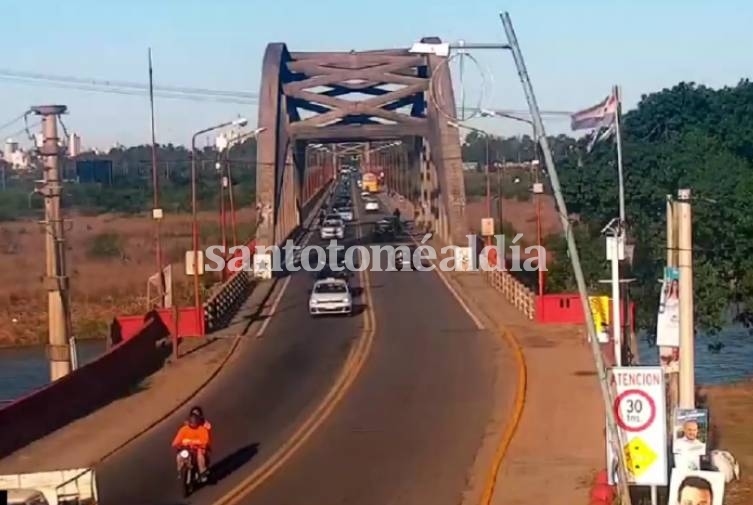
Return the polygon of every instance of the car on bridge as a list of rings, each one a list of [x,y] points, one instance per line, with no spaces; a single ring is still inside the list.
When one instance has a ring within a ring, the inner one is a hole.
[[[396,236],[396,232],[392,218],[382,218],[374,224],[373,238],[375,242],[390,242],[394,240]]]
[[[344,222],[337,216],[327,216],[320,226],[320,238],[323,240],[340,239],[344,239]]]
[[[349,222],[353,220],[353,211],[352,207],[348,206],[338,206],[334,210],[341,218],[345,222]]]
[[[375,212],[379,211],[379,204],[377,200],[373,198],[366,198],[364,199],[365,205],[365,210],[368,212]]]
[[[309,312],[311,316],[330,314],[352,315],[352,295],[347,282],[343,279],[330,277],[316,281],[311,292],[309,300]]]

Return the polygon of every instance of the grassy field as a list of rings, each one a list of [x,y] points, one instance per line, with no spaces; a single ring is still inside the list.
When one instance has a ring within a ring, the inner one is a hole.
[[[115,315],[144,313],[146,309],[146,287],[148,277],[156,271],[153,221],[146,215],[122,217],[106,214],[97,216],[71,216],[66,226],[67,256],[70,276],[74,334],[79,338],[97,338],[107,335],[109,324]],[[0,222],[0,346],[27,345],[45,342],[47,338],[47,297],[43,285],[45,251],[43,229],[35,220]],[[162,228],[163,246],[165,261],[172,263],[177,303],[186,303],[191,300],[190,279],[184,273],[184,253],[191,248],[191,215],[166,215]],[[202,250],[211,244],[221,244],[217,212],[200,213]],[[253,231],[254,214],[252,209],[242,209],[237,216],[239,242],[245,242]],[[217,280],[207,277],[206,282]],[[232,235],[227,241],[232,245]]]

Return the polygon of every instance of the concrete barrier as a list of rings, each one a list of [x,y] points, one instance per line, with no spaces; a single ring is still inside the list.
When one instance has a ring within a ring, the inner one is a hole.
[[[5,456],[79,418],[83,417],[119,397],[128,393],[129,388],[160,368],[170,353],[170,346],[163,346],[160,341],[168,336],[169,332],[155,312],[146,315],[143,329],[131,339],[125,340],[97,359],[50,384],[14,401],[0,409],[0,457]]]

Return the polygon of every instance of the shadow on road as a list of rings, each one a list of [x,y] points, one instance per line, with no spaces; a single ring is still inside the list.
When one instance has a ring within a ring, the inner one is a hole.
[[[211,477],[211,483],[215,484],[231,474],[238,469],[247,463],[258,453],[259,443],[253,443],[239,449],[217,462],[211,465],[210,473]]]

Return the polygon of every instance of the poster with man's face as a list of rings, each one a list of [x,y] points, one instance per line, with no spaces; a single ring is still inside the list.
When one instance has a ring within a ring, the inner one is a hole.
[[[675,414],[675,418],[673,434],[673,453],[677,454],[694,455],[705,455],[708,436],[708,411],[705,409],[678,409]]]
[[[724,491],[724,487],[725,483],[723,474],[719,472],[709,471],[688,471],[675,468],[672,471],[670,483],[670,492],[668,505],[723,505]]]

